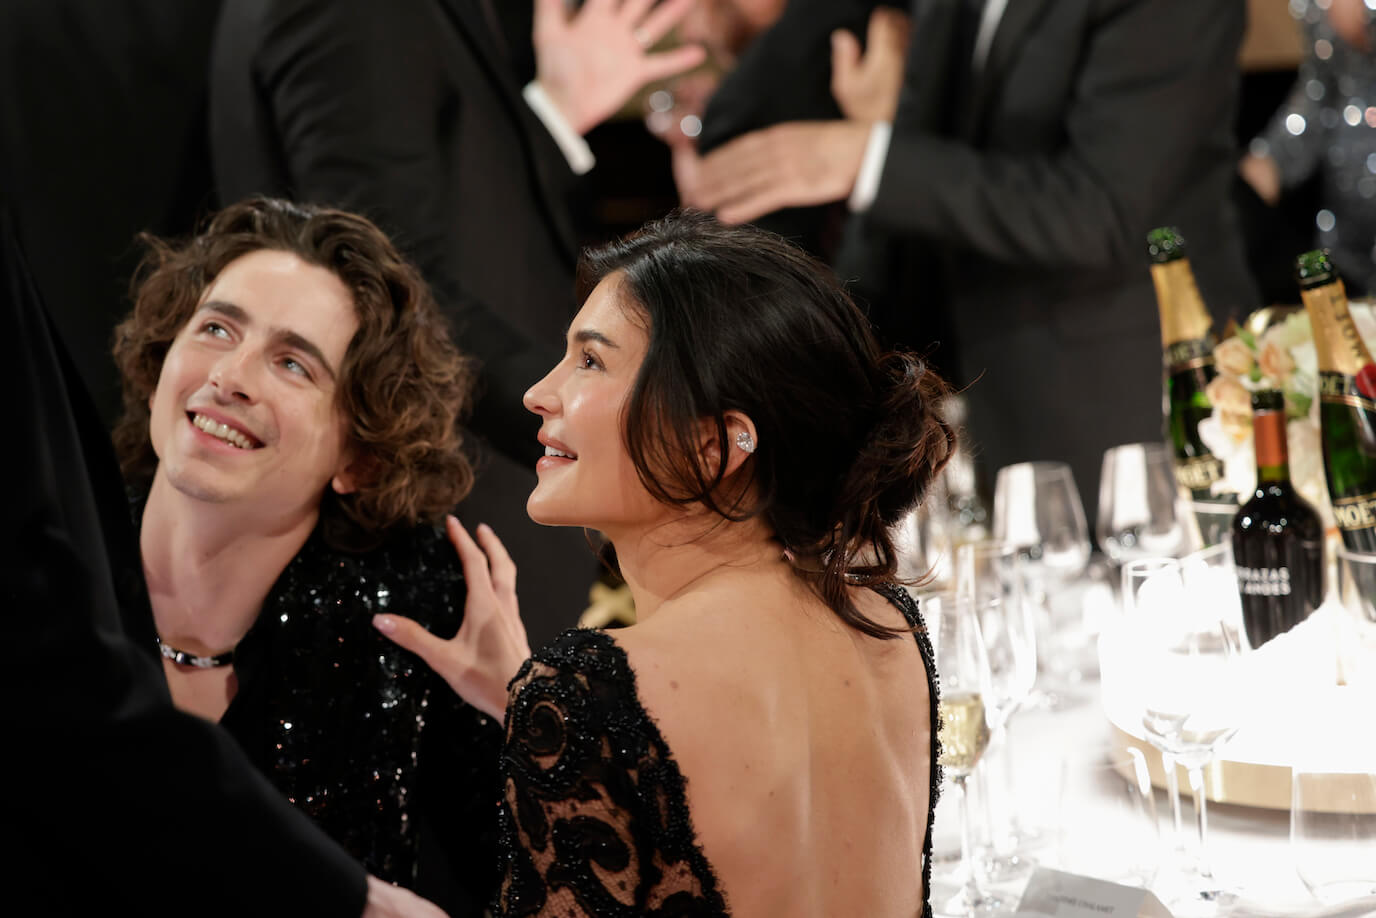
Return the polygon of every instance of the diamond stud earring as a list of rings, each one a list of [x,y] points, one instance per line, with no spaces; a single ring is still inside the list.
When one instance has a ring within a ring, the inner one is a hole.
[[[740,431],[737,435],[735,439],[736,446],[746,453],[750,454],[756,450],[756,444],[751,434],[747,431]]]

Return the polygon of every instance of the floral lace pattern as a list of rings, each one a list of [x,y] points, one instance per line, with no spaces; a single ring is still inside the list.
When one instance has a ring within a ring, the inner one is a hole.
[[[639,701],[632,669],[624,651],[603,631],[569,630],[526,662],[512,683],[502,764],[505,786],[499,829],[504,873],[495,913],[511,917],[592,915],[601,918],[704,918],[729,915],[719,881],[698,844],[689,815],[684,780],[659,730]],[[900,587],[880,590],[917,629],[916,636],[929,680],[932,724],[931,809],[935,807],[938,786],[936,688],[931,648],[913,600]],[[923,889],[930,880],[931,812],[924,843]]]

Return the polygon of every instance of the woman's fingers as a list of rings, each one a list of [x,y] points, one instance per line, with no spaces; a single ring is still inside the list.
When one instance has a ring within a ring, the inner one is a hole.
[[[480,524],[477,529],[477,536],[480,547],[485,552],[494,590],[501,599],[514,599],[516,592],[517,569],[513,560],[492,528],[486,524]]]
[[[373,617],[372,623],[379,632],[402,648],[415,654],[423,660],[430,668],[443,675],[446,669],[447,651],[449,642],[436,636],[414,621],[406,617],[392,614],[378,614]]]

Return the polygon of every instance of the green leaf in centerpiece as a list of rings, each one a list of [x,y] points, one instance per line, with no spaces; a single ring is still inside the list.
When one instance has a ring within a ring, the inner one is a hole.
[[[1237,337],[1250,349],[1254,352],[1258,350],[1258,345],[1255,337],[1252,332],[1243,326],[1239,326],[1237,330]]]

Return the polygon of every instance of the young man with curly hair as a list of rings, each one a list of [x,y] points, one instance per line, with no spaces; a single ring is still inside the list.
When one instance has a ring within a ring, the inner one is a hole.
[[[175,705],[228,728],[257,767],[292,801],[377,875],[432,897],[455,915],[480,914],[493,883],[498,727],[459,700],[414,657],[382,638],[371,625],[374,614],[390,610],[418,617],[436,633],[453,634],[460,624],[465,593],[459,561],[436,527],[473,480],[455,423],[470,394],[468,366],[446,336],[445,325],[424,282],[373,223],[348,213],[256,198],[225,209],[184,246],[148,239],[150,252],[134,283],[134,312],[117,328],[115,352],[123,379],[125,411],[114,437],[133,500],[152,618],[125,624],[161,661]],[[216,827],[192,824],[187,843]],[[471,545],[455,521],[450,538]]]

